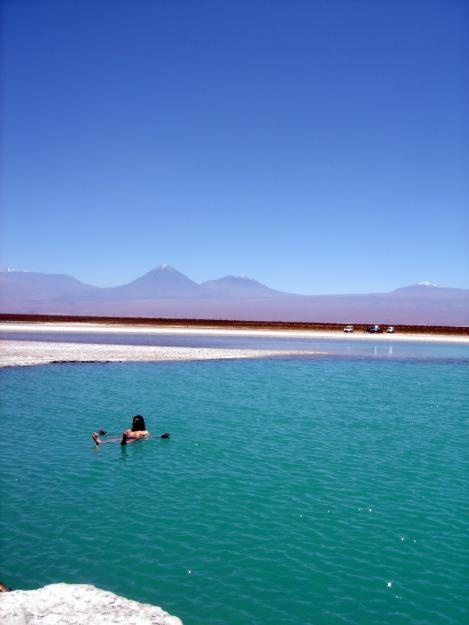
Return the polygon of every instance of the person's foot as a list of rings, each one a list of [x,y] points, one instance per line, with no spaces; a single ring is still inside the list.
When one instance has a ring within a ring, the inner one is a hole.
[[[127,440],[128,436],[126,432],[124,432],[122,436],[122,439],[120,445],[123,446],[127,445]]]
[[[94,441],[96,445],[98,445],[102,444],[102,442],[99,437],[99,434],[97,432],[93,432],[92,434],[92,438]]]

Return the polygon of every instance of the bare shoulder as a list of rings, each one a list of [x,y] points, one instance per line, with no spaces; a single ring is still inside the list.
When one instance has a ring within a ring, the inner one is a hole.
[[[150,434],[150,432],[146,430],[142,430],[142,431],[133,432],[132,435],[137,437],[140,438],[148,437]]]

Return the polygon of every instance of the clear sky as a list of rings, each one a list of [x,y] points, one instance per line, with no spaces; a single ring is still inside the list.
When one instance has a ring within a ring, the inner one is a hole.
[[[304,294],[383,291],[424,280],[469,289],[469,2],[458,0],[3,0],[2,99],[2,265],[37,271],[66,273],[98,286],[122,285],[165,261],[198,282],[229,274],[247,275],[278,289]]]

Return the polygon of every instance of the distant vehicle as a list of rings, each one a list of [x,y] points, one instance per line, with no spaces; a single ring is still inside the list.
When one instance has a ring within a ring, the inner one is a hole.
[[[389,326],[388,328],[387,326],[386,333],[395,333],[395,329],[394,326]]]
[[[367,333],[381,333],[383,332],[382,328],[378,325],[372,325],[374,326],[369,326],[366,330]]]
[[[353,333],[354,329],[353,325],[348,325],[344,327],[343,332],[348,333]]]

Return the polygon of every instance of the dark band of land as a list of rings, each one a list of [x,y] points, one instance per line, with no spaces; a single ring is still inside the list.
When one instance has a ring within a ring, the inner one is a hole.
[[[175,318],[117,317],[88,316],[50,315],[28,314],[0,313],[0,321],[4,322],[69,323],[85,323],[125,325],[141,325],[157,327],[169,326],[178,327],[209,328],[265,330],[315,330],[335,332],[343,330],[345,323],[295,322],[240,320],[188,319]],[[413,334],[469,336],[469,327],[455,326],[401,325],[394,325],[395,331],[402,334]],[[367,323],[354,323],[353,326],[356,331],[365,331],[371,325]],[[384,330],[388,324],[382,324]]]

